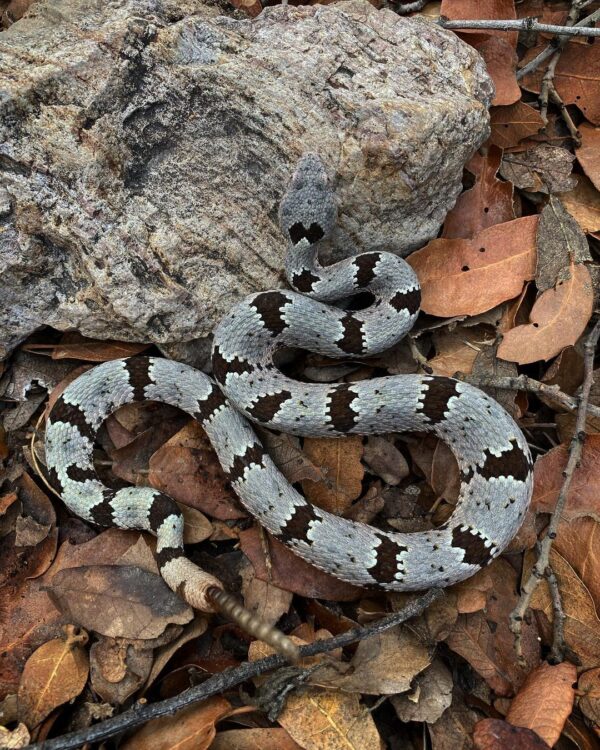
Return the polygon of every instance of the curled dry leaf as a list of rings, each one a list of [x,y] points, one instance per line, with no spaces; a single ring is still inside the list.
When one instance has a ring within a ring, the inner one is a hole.
[[[581,123],[579,130],[581,138],[581,145],[576,151],[577,158],[584,172],[593,184],[595,188],[600,190],[600,128],[597,128],[587,123]]]
[[[484,719],[476,724],[473,734],[473,738],[475,750],[505,750],[509,748],[513,750],[550,750],[550,746],[544,742],[536,732],[528,728],[515,726],[505,721],[498,719]]]
[[[50,349],[52,360],[69,359],[76,359],[91,362],[103,362],[116,359],[130,357],[140,353],[149,348],[150,344],[142,344],[109,340],[96,340],[87,338],[76,332],[71,332],[63,335],[61,343],[50,345],[41,344],[35,348],[40,349]]]
[[[490,110],[491,122],[491,142],[501,148],[509,148],[515,146],[523,139],[536,134],[543,126],[543,121],[538,110],[522,101],[518,101],[512,105],[499,107],[494,107]]]
[[[164,492],[183,504],[190,506],[221,520],[229,520],[244,517],[245,513],[240,506],[225,474],[202,428],[195,420],[190,420],[187,425],[170,439],[150,457],[148,481],[151,486]]]
[[[507,222],[515,218],[513,208],[513,187],[511,183],[499,180],[496,175],[501,162],[502,154],[500,149],[492,147],[486,156],[476,153],[465,167],[476,177],[475,185],[461,194],[452,210],[448,213],[444,222],[442,238],[471,238],[487,227]]]
[[[515,726],[526,727],[536,732],[548,745],[553,746],[558,740],[566,720],[572,709],[575,695],[574,684],[577,679],[577,668],[568,662],[552,665],[544,662],[528,676],[525,682],[511,703],[506,720]]]
[[[193,610],[170,590],[162,578],[137,567],[125,566],[96,565],[62,570],[54,576],[48,592],[56,606],[72,621],[86,628],[107,636],[141,639],[158,638],[170,623],[185,624],[193,618]]]
[[[600,522],[600,435],[589,435],[584,443],[580,463],[574,472],[562,517],[564,521],[569,522],[582,516],[589,516]],[[552,513],[564,480],[563,474],[568,458],[568,446],[563,444],[552,449],[543,456],[539,457],[534,466],[534,488],[531,506],[539,513]]]
[[[240,712],[240,709],[234,709],[224,697],[215,696],[192,706],[173,715],[151,720],[121,745],[121,750],[174,750],[208,750],[216,734],[216,723],[226,717]],[[244,707],[241,711],[248,711]]]
[[[143,649],[135,648],[125,641],[102,637],[92,645],[90,652],[90,672],[92,689],[102,700],[113,705],[122,705],[144,684],[150,672],[153,661],[153,654],[151,649]]]
[[[506,332],[498,349],[498,358],[523,364],[549,359],[557,355],[562,349],[575,343],[583,333],[592,313],[594,297],[591,276],[585,265],[571,265],[571,279],[558,283],[557,287],[543,292],[536,301],[530,313],[530,323],[518,326]]]
[[[485,229],[472,239],[435,239],[424,248],[414,253],[407,259],[418,275],[422,289],[422,311],[445,318],[460,315],[474,315],[490,309],[504,301],[515,297],[521,292],[525,281],[534,279],[536,260],[535,236],[538,222],[538,216],[527,216]]]
[[[354,435],[340,438],[305,438],[304,443],[304,451],[310,462],[324,469],[327,479],[323,482],[314,482],[308,479],[302,482],[302,489],[307,499],[322,508],[337,515],[343,515],[362,492],[362,480],[364,476],[364,468],[361,462],[363,451],[362,436]]]
[[[21,679],[18,692],[18,710],[19,718],[31,730],[36,726],[57,707],[79,695],[85,686],[88,675],[88,656],[83,646],[87,643],[87,635],[69,626],[66,633],[66,637],[49,641],[38,648],[27,661]]]

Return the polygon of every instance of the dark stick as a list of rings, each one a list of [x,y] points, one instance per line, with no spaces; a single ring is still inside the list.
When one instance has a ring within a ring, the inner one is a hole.
[[[26,746],[27,750],[76,750],[87,743],[98,742],[162,716],[171,715],[184,708],[214,695],[225,691],[259,675],[288,665],[288,661],[282,656],[274,655],[252,662],[246,662],[237,667],[228,669],[211,677],[201,684],[189,689],[174,697],[139,708],[135,708],[99,723],[87,729],[70,733],[57,738]],[[390,628],[420,614],[443,594],[440,589],[432,589],[408,603],[403,609],[367,626],[361,626],[329,639],[317,641],[300,648],[300,657],[312,656],[333,650],[381,633]]]

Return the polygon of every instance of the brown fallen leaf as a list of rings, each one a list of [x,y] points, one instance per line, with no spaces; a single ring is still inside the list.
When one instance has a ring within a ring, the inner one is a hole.
[[[52,359],[56,360],[63,359],[76,359],[91,362],[103,362],[116,359],[130,357],[138,354],[149,348],[151,344],[143,344],[110,340],[96,340],[87,338],[76,332],[70,332],[63,335],[61,342],[57,344],[29,344],[28,351],[43,350],[50,350]]]
[[[303,480],[310,480],[314,482],[326,482],[325,472],[319,467],[312,463],[302,449],[299,438],[283,433],[277,434],[265,429],[258,428],[258,433],[265,448],[275,464],[292,485]]]
[[[292,593],[276,586],[272,582],[262,580],[257,577],[254,569],[249,561],[241,569],[240,574],[242,578],[242,591],[245,606],[263,621],[273,625],[289,610],[293,597]]]
[[[302,750],[301,746],[297,744],[282,727],[271,727],[269,728],[258,728],[236,729],[219,732],[210,746],[210,750]]]
[[[432,336],[436,352],[435,356],[428,360],[427,364],[435,375],[453,377],[457,372],[470,373],[477,357],[483,348],[493,343],[493,337],[490,333],[489,329],[481,326],[470,328],[458,327],[452,331],[444,330],[436,333]]]
[[[440,659],[435,659],[427,669],[416,676],[411,687],[411,691],[400,695],[391,696],[390,701],[398,717],[402,722],[417,721],[431,723],[437,721],[452,702],[453,678],[451,672]]]
[[[596,125],[600,125],[600,56],[600,45],[594,44],[567,44],[562,52],[555,70],[553,81],[560,97],[566,105],[575,104],[587,119]],[[542,79],[545,69],[543,65],[535,71],[525,76],[521,81],[521,85],[527,90],[536,93],[540,93]],[[521,66],[523,66],[541,52],[546,44],[542,44],[530,49],[521,60]]]
[[[90,680],[93,691],[104,701],[113,705],[123,705],[145,682],[150,672],[153,661],[153,654],[152,649],[143,649],[135,648],[126,641],[119,639],[106,638],[101,636],[92,646],[90,652]]]
[[[88,658],[84,646],[88,641],[86,632],[79,632],[71,626],[67,626],[65,638],[51,640],[39,647],[28,659],[22,675],[18,693],[18,710],[19,718],[30,730],[35,727],[57,707],[79,695],[85,686],[88,674]]]
[[[310,462],[324,470],[328,481],[324,482],[314,482],[308,479],[302,482],[302,488],[307,500],[336,515],[343,515],[362,492],[362,480],[364,476],[364,468],[361,462],[363,451],[363,437],[355,435],[342,438],[305,438],[303,449]]]
[[[500,719],[483,719],[475,725],[473,736],[475,750],[505,750],[509,747],[513,750],[550,750],[550,746],[544,742],[538,734],[532,730],[524,727],[518,727]]]
[[[574,473],[567,497],[567,501],[561,518],[567,522],[583,516],[589,516],[600,522],[600,435],[589,435],[584,443],[580,462]],[[568,458],[568,445],[560,445],[550,450],[536,461],[534,468],[534,488],[531,507],[538,513],[552,513],[564,480],[563,474]]]
[[[548,745],[552,746],[559,740],[565,721],[571,712],[575,697],[574,684],[577,679],[577,668],[568,662],[552,665],[544,662],[531,673],[511,703],[506,720],[515,726],[526,727],[536,732]]]
[[[584,331],[592,313],[594,297],[590,273],[586,266],[579,264],[571,266],[571,278],[563,282],[558,282],[557,287],[543,292],[536,301],[530,313],[530,323],[518,326],[506,332],[498,349],[498,358],[524,364],[552,358],[566,347],[574,344]]]
[[[592,233],[600,230],[600,193],[589,179],[585,176],[579,174],[577,185],[570,191],[561,194],[561,200],[567,210],[575,219],[585,233]]]
[[[441,317],[478,314],[490,309],[504,301],[516,297],[522,290],[524,283],[534,277],[536,260],[535,236],[538,222],[538,216],[528,216],[487,228],[470,240],[460,239],[437,239],[432,241],[423,249],[415,252],[407,259],[419,277],[422,290],[422,311]]]
[[[148,481],[151,486],[162,491],[183,504],[190,506],[221,520],[231,520],[244,517],[246,514],[239,504],[226,476],[204,432],[198,422],[190,420],[187,425],[164,444],[150,457]]]
[[[208,750],[216,734],[216,722],[234,714],[249,711],[247,707],[235,709],[224,697],[214,696],[200,703],[191,706],[173,715],[151,720],[121,745],[121,750],[174,750]]]
[[[261,537],[262,531],[256,528],[252,528],[242,531],[239,536],[241,549],[250,560],[255,569],[258,578],[272,583],[282,589],[310,598],[318,598],[336,601],[351,601],[360,597],[363,592],[361,588],[344,582],[315,568],[296,555],[280,542],[265,534],[266,546]],[[268,549],[269,563],[265,559],[265,545]]]
[[[571,175],[574,155],[565,149],[547,144],[540,144],[531,147],[524,151],[505,153],[499,171],[501,176],[513,183],[517,187],[530,192],[553,193],[560,193],[574,189],[577,179]]]
[[[452,704],[448,707],[437,721],[427,727],[430,735],[433,750],[473,750],[473,745],[471,737],[473,728],[481,716],[476,711],[466,705],[465,700],[459,689],[455,687],[453,694]]]
[[[517,56],[513,44],[504,36],[496,36],[490,35],[486,40],[473,44],[485,61],[487,69],[493,81],[495,88],[495,94],[492,104],[496,106],[513,104],[521,98],[521,91],[516,76]]]
[[[194,611],[169,588],[161,577],[136,567],[113,565],[96,565],[61,570],[53,578],[48,592],[55,605],[73,622],[106,636],[142,639],[158,638],[170,623],[185,624],[192,619]]]
[[[580,675],[578,683],[579,707],[583,714],[598,727],[600,727],[600,667],[587,671]]]
[[[395,446],[391,440],[379,435],[373,435],[368,437],[364,449],[364,454],[363,458],[365,463],[373,473],[380,477],[385,483],[393,486],[398,484],[410,474],[410,469],[406,460],[403,455]],[[369,499],[373,500],[374,495]]]
[[[476,177],[475,185],[461,194],[452,210],[448,213],[444,222],[442,238],[471,238],[487,227],[514,220],[513,199],[513,187],[511,183],[499,180],[496,175],[502,159],[502,151],[492,146],[486,156],[476,153],[465,167]]]
[[[584,122],[579,125],[579,131],[581,138],[581,146],[576,149],[576,156],[584,172],[593,184],[596,189],[600,189],[600,129]]]
[[[543,126],[543,121],[538,110],[522,101],[518,101],[510,106],[494,107],[490,110],[491,124],[491,142],[501,148],[509,148],[518,144],[521,140],[537,133]]]
[[[556,550],[551,549],[550,563],[558,581],[565,616],[564,635],[567,646],[577,657],[581,663],[580,667],[586,669],[598,666],[598,653],[600,653],[600,620],[590,593],[570,565]],[[551,624],[553,619],[553,610],[552,601],[546,581],[542,581],[535,591],[531,601],[531,608],[540,612],[539,621],[546,642],[551,642],[552,638]],[[533,564],[532,555],[526,554],[526,568],[524,572],[527,576]]]
[[[563,519],[559,525],[554,547],[569,564],[573,569],[589,592],[596,606],[597,611],[600,611],[600,578],[598,574],[600,570],[600,524],[592,518],[586,517],[581,517],[568,522]]]

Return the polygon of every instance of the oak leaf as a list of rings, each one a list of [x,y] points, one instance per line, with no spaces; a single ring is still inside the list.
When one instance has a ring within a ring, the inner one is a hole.
[[[589,179],[583,175],[579,175],[577,184],[573,189],[568,192],[561,194],[561,200],[568,211],[578,223],[585,233],[592,233],[600,230],[600,193]]]
[[[534,278],[536,261],[535,237],[538,221],[538,216],[527,216],[487,228],[470,240],[460,239],[435,239],[424,248],[414,253],[407,259],[419,277],[422,293],[421,307],[424,312],[441,317],[478,314],[494,307],[504,301],[516,297],[521,291],[525,282]]]
[[[600,128],[595,127],[587,123],[580,123],[579,130],[581,138],[581,143],[580,147],[576,149],[576,156],[584,172],[596,188],[600,190]]]
[[[578,685],[579,703],[579,707],[585,716],[589,719],[598,727],[600,727],[600,668],[596,668],[587,671],[580,675]]]
[[[522,101],[518,101],[512,105],[499,107],[494,107],[490,110],[491,126],[491,142],[501,148],[509,148],[515,146],[522,140],[537,133],[543,126],[543,121],[538,110]]]
[[[535,303],[530,314],[530,323],[518,326],[506,332],[498,349],[498,358],[525,364],[543,360],[547,360],[557,355],[562,349],[575,343],[584,331],[592,313],[594,299],[591,276],[586,266],[579,264],[571,266],[571,278],[563,282],[558,282],[557,286],[542,293]]]
[[[474,175],[476,180],[473,187],[465,191],[459,196],[453,209],[448,213],[444,222],[442,238],[471,238],[487,227],[514,220],[513,199],[513,184],[499,180],[496,175],[501,163],[502,153],[500,149],[492,147],[484,157],[477,152],[466,165],[466,169]]]
[[[592,518],[586,517],[581,517],[568,522],[561,520],[554,543],[554,547],[570,565],[587,588],[596,606],[597,611],[600,611],[600,524]]]
[[[309,479],[302,481],[302,488],[307,500],[336,515],[343,515],[362,492],[362,482],[364,475],[364,468],[361,462],[363,451],[362,436],[353,435],[340,438],[305,438],[304,443],[304,451],[310,462],[322,468],[325,472],[328,482],[314,482]]]
[[[554,666],[544,662],[531,673],[511,703],[506,720],[515,726],[526,727],[536,732],[551,747],[558,741],[567,718],[571,712],[574,703],[575,693],[573,685],[577,678],[577,668],[567,661]]]
[[[33,729],[57,707],[79,695],[85,686],[89,670],[87,653],[83,647],[87,641],[87,635],[69,626],[66,633],[66,638],[53,639],[40,646],[28,659],[22,675],[18,693],[18,707],[19,719],[25,723],[29,729]]]
[[[517,56],[514,47],[506,37],[489,35],[486,40],[474,42],[474,46],[484,59],[489,74],[493,81],[495,89],[495,95],[491,105],[497,106],[514,104],[521,98],[521,91],[516,76]]]

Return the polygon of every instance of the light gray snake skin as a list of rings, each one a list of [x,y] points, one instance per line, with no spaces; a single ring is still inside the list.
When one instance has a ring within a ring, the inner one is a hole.
[[[142,529],[156,533],[158,565],[166,582],[194,606],[210,609],[204,597],[194,589],[201,571],[184,556],[183,520],[175,502],[152,488],[134,487],[114,491],[103,485],[93,468],[92,451],[96,432],[104,420],[120,406],[138,400],[157,400],[180,408],[201,422],[242,504],[270,533],[311,564],[351,584],[400,591],[446,586],[471,576],[503,551],[521,525],[532,492],[532,461],[526,441],[514,421],[494,400],[478,389],[450,378],[415,375],[387,376],[359,382],[330,385],[297,382],[285,376],[273,364],[273,353],[282,347],[299,347],[330,357],[362,357],[381,352],[396,343],[410,329],[419,312],[419,282],[408,263],[387,252],[367,252],[325,268],[317,260],[319,245],[330,236],[336,221],[335,201],[319,158],[309,153],[302,158],[280,208],[280,224],[289,241],[285,272],[294,291],[278,290],[254,294],[235,306],[216,328],[212,362],[215,381],[189,366],[160,358],[134,358],[107,362],[83,374],[68,386],[51,411],[46,430],[46,457],[51,478],[69,508],[80,517],[103,526]],[[247,419],[273,429],[303,436],[328,436],[412,431],[433,432],[448,444],[457,459],[461,474],[460,494],[453,514],[442,527],[415,533],[393,533],[338,517],[308,503],[285,479],[264,450]],[[350,312],[326,304],[369,291],[375,300],[367,309]]]

